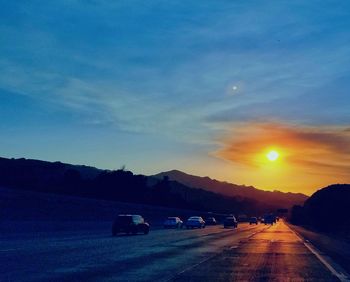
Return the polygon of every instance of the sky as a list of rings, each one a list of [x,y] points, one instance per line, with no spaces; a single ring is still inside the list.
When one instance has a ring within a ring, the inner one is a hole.
[[[252,185],[260,189],[310,193],[331,183],[350,183],[350,11],[350,1],[299,1],[205,1],[95,1],[91,0],[33,1],[0,1],[0,155],[4,157],[21,157],[89,165],[101,168],[118,169],[124,165],[135,173],[152,174],[173,169],[239,184]],[[279,157],[274,163],[265,158],[270,150],[278,151]]]

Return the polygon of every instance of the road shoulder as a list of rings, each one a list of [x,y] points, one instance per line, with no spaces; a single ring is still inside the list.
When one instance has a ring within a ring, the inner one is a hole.
[[[350,242],[343,240],[338,237],[313,231],[306,228],[300,226],[296,226],[288,223],[288,226],[303,240],[305,245],[326,265],[328,264],[327,268],[332,269],[338,273],[338,278],[342,281],[350,281]]]

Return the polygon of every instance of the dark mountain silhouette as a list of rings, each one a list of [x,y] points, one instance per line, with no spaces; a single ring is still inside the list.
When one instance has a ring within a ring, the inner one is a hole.
[[[319,190],[312,195],[305,203],[303,206],[293,206],[291,218],[292,223],[307,225],[323,231],[345,231],[350,232],[350,184],[334,184]]]
[[[248,197],[229,195],[225,195],[219,192],[206,190],[199,187],[192,187],[171,179],[166,176],[159,178],[140,175],[135,175],[131,172],[124,169],[114,170],[103,170],[92,167],[67,164],[59,162],[49,162],[36,160],[0,158],[0,186],[15,189],[86,197],[91,198],[133,203],[155,205],[174,208],[191,209],[221,213],[230,213],[256,215],[274,211],[278,208],[284,207],[282,203],[269,202],[266,197],[259,200]]]
[[[163,178],[164,176],[168,176],[170,180],[173,180],[181,183],[189,187],[205,189],[205,190],[231,197],[239,197],[251,199],[260,202],[268,203],[269,205],[277,207],[283,207],[288,208],[294,205],[303,204],[308,197],[306,195],[298,193],[285,193],[278,191],[266,191],[257,189],[251,186],[238,185],[226,182],[222,182],[208,177],[201,177],[187,174],[181,171],[177,170],[170,170],[172,171],[163,172],[153,176],[153,177],[158,178]]]

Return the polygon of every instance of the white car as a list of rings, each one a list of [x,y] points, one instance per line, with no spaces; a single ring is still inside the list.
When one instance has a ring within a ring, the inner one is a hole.
[[[164,222],[163,224],[164,228],[181,228],[183,224],[183,221],[178,217],[168,217]]]
[[[189,218],[188,218],[186,222],[186,227],[187,229],[192,228],[205,228],[205,222],[202,217],[198,216],[193,216]]]

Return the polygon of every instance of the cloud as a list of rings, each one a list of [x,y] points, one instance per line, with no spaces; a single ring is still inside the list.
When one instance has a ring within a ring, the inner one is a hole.
[[[327,175],[338,175],[340,180],[345,178],[350,179],[350,135],[349,128],[345,127],[323,126],[308,126],[294,125],[282,123],[261,123],[252,122],[248,123],[233,124],[229,134],[218,141],[222,143],[222,148],[215,152],[216,156],[230,161],[234,163],[257,168],[266,165],[264,159],[257,157],[265,154],[269,148],[274,148],[281,152],[283,164],[290,170],[294,170],[301,171],[308,174]]]

